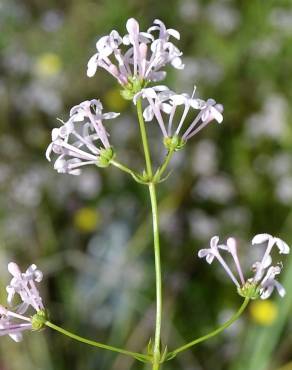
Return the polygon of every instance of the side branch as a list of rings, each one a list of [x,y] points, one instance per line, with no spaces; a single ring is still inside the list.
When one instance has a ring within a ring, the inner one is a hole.
[[[195,345],[211,338],[215,336],[223,331],[235,322],[241,315],[244,311],[248,304],[250,300],[250,298],[246,297],[238,311],[226,322],[218,328],[211,332],[184,345],[171,352],[167,355],[167,360],[171,360],[173,358],[179,353],[184,351]]]
[[[126,355],[130,356],[142,362],[151,362],[151,357],[147,355],[143,355],[143,354],[130,351],[129,351],[108,345],[91,340],[82,337],[69,331],[62,328],[46,320],[45,325],[58,332],[75,340],[88,345],[115,352]]]

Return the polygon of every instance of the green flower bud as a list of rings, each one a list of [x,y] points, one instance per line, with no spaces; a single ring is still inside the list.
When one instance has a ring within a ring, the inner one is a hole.
[[[134,77],[129,77],[128,80],[129,82],[124,86],[124,90],[121,90],[120,92],[122,97],[126,100],[133,100],[133,97],[140,91],[144,88],[145,88],[147,84],[146,81],[141,80]]]
[[[112,160],[115,156],[115,154],[112,148],[108,148],[106,149],[101,149],[100,151],[99,158],[97,162],[97,166],[103,168],[105,168],[109,166],[110,164],[111,158]]]
[[[163,142],[165,147],[169,150],[173,150],[177,151],[182,149],[185,145],[186,143],[183,139],[176,135],[172,137],[165,137]]]
[[[243,297],[245,298],[249,298],[253,300],[259,298],[260,294],[259,290],[259,286],[255,283],[253,282],[247,281],[242,287],[238,288],[238,294]]]
[[[45,325],[46,320],[47,322],[47,314],[46,310],[39,310],[36,314],[31,317],[32,329],[36,331],[39,330],[41,330]]]

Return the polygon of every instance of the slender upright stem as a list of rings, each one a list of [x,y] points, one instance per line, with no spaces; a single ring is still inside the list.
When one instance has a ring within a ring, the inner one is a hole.
[[[144,153],[147,173],[149,180],[149,191],[150,195],[151,203],[153,226],[154,247],[155,261],[156,290],[156,314],[155,335],[153,351],[153,370],[159,370],[160,364],[160,343],[161,333],[162,311],[162,293],[161,270],[160,254],[159,235],[158,210],[157,207],[156,190],[155,185],[152,181],[153,172],[147,135],[145,127],[145,123],[143,118],[141,97],[137,102],[137,110]]]
[[[153,366],[153,370],[159,369],[160,355],[160,343],[161,333],[162,311],[162,289],[161,268],[160,253],[159,232],[158,213],[157,204],[155,184],[149,184],[149,188],[151,203],[152,210],[153,228],[154,244],[155,262],[156,286],[156,315],[155,336],[153,352],[153,360],[154,364]]]
[[[150,360],[150,356],[144,355],[140,353],[129,351],[115,347],[101,343],[91,340],[82,337],[76,334],[70,332],[46,320],[45,325],[75,340],[83,343],[89,345],[103,349],[109,350],[111,351],[130,356],[141,361],[146,362]]]
[[[138,118],[140,129],[143,147],[145,159],[147,175],[151,178],[152,176],[152,165],[149,148],[147,135],[144,121],[143,117],[142,106],[142,101],[140,97],[137,101],[137,110]]]
[[[195,345],[206,340],[210,339],[210,338],[215,336],[227,328],[234,322],[238,319],[243,312],[247,306],[250,300],[250,298],[246,297],[238,311],[226,322],[218,328],[213,331],[182,346],[173,351],[168,354],[168,358],[170,359],[177,355],[179,353],[186,350]]]

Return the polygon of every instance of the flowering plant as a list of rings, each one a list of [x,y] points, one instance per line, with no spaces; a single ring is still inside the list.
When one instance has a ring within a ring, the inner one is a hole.
[[[179,32],[173,29],[167,29],[163,22],[155,20],[153,25],[145,32],[141,32],[137,21],[131,17],[126,24],[127,34],[121,35],[115,30],[99,39],[96,44],[97,51],[88,62],[87,75],[92,78],[100,67],[104,69],[117,80],[121,88],[121,94],[124,99],[132,101],[136,108],[145,162],[145,169],[137,171],[120,162],[104,122],[109,119],[114,119],[120,114],[114,112],[104,113],[102,103],[97,99],[83,101],[71,109],[67,121],[60,121],[59,127],[52,129],[51,140],[45,155],[50,162],[54,157],[54,169],[58,172],[77,176],[82,174],[82,168],[87,165],[102,168],[113,166],[129,175],[138,183],[148,188],[152,212],[156,287],[156,318],[154,340],[150,340],[146,354],[134,352],[87,339],[66,330],[50,322],[36,286],[42,279],[42,273],[32,264],[23,274],[15,263],[10,263],[7,268],[13,277],[7,289],[8,297],[8,305],[12,305],[15,296],[20,297],[21,303],[10,309],[0,305],[0,335],[9,335],[16,341],[21,340],[23,330],[38,330],[47,326],[73,339],[89,345],[130,356],[142,362],[150,363],[153,370],[159,370],[163,362],[171,360],[181,352],[220,333],[238,319],[247,306],[250,300],[269,298],[275,288],[282,298],[285,294],[285,289],[276,279],[282,268],[282,262],[272,265],[271,252],[274,246],[278,248],[280,254],[289,254],[290,248],[282,239],[266,234],[257,234],[252,241],[252,245],[266,244],[266,249],[261,260],[254,263],[251,269],[254,275],[250,278],[245,278],[239,260],[236,239],[228,238],[225,244],[219,244],[219,236],[214,236],[210,242],[210,248],[201,249],[197,254],[211,264],[216,258],[236,286],[238,294],[244,298],[241,307],[228,321],[215,330],[180,347],[171,351],[161,344],[162,310],[162,288],[158,209],[156,191],[157,187],[161,181],[167,179],[164,175],[175,152],[182,150],[190,139],[213,121],[221,124],[223,120],[223,106],[211,98],[204,100],[195,95],[196,87],[191,94],[175,92],[164,85],[157,85],[156,82],[163,80],[166,76],[165,68],[170,66],[179,70],[183,68],[182,53],[172,41],[181,39]],[[156,121],[161,133],[159,138],[166,151],[163,162],[154,170],[145,122]],[[232,257],[237,275],[224,258],[223,253]],[[31,316],[25,316],[31,308],[36,312]]]

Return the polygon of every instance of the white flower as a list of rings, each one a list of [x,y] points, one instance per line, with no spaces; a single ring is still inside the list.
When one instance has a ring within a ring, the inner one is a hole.
[[[214,258],[218,258],[217,259],[230,277],[235,284],[239,289],[240,285],[238,281],[222,257],[219,251],[219,249],[226,250],[230,251],[230,247],[227,245],[218,245],[219,241],[219,236],[215,236],[211,238],[210,243],[210,248],[208,249],[203,249],[199,250],[198,254],[199,258],[203,258],[206,257],[206,261],[210,264],[213,262]],[[231,237],[230,240],[229,245],[231,242]]]
[[[151,121],[155,117],[158,122],[164,137],[165,138],[170,138],[174,136],[180,136],[184,142],[186,141],[197,133],[211,121],[215,120],[220,124],[223,120],[223,107],[221,104],[217,104],[214,99],[209,99],[206,101],[194,97],[196,88],[195,87],[191,96],[185,93],[178,94],[170,90],[165,86],[155,86],[157,87],[143,89],[138,93],[135,96],[133,100],[135,104],[140,96],[148,100],[149,105],[144,110],[143,115],[146,121]],[[198,110],[199,112],[188,127],[183,134],[180,133],[190,110]],[[179,120],[176,116],[176,112],[179,105],[184,108]],[[166,124],[162,114],[169,116]],[[173,131],[174,120],[178,120],[175,128]]]
[[[252,269],[254,272],[254,276],[246,280],[242,272],[237,252],[236,240],[233,238],[228,238],[226,244],[219,245],[219,240],[218,236],[213,237],[210,242],[210,249],[202,249],[197,253],[200,258],[205,258],[209,264],[213,262],[214,258],[218,260],[237,287],[240,295],[247,296],[253,299],[259,297],[262,299],[268,299],[276,287],[276,289],[282,298],[285,294],[285,288],[274,278],[281,273],[282,265],[278,264],[275,266],[271,266],[272,260],[270,253],[275,244],[278,248],[280,254],[288,254],[290,250],[289,246],[284,241],[269,234],[257,234],[252,240],[252,245],[267,243],[267,246],[265,252],[261,261],[257,261],[252,265]],[[232,256],[241,284],[239,282],[219,252],[220,249],[227,252]]]
[[[289,254],[290,250],[289,246],[282,240],[279,238],[274,237],[269,234],[265,233],[263,234],[257,234],[252,240],[252,245],[256,245],[260,244],[267,243],[267,247],[264,255],[261,261],[259,261],[255,262],[254,267],[254,268],[256,272],[254,279],[256,280],[260,280],[264,274],[265,273],[265,269],[272,263],[271,252],[275,245],[278,249],[280,254]]]
[[[31,315],[25,317],[24,314],[28,311],[30,307],[37,313],[44,312],[44,306],[38,290],[36,286],[42,279],[43,275],[41,271],[37,269],[37,265],[32,264],[23,274],[18,265],[12,261],[8,265],[8,270],[11,274],[13,276],[9,284],[6,288],[8,294],[7,301],[11,307],[15,296],[18,295],[22,302],[16,306],[14,310],[9,310],[0,304],[0,336],[8,334],[12,339],[18,342],[22,339],[22,331],[27,330],[33,330],[33,325]]]
[[[260,296],[262,299],[266,299],[270,297],[270,296],[274,290],[274,288],[276,288],[280,296],[283,297],[285,296],[286,292],[283,286],[275,279],[276,275],[279,275],[281,271],[281,267],[279,266],[271,266],[268,270],[260,285]]]
[[[60,173],[67,173],[78,176],[81,172],[80,167],[92,164],[97,164],[103,150],[111,150],[108,138],[108,134],[105,129],[102,122],[103,120],[116,118],[119,114],[114,112],[106,113],[102,113],[103,107],[99,100],[94,99],[89,101],[85,101],[74,107],[70,110],[70,117],[67,122],[63,122],[61,127],[52,129],[52,141],[48,147],[46,153],[46,157],[50,162],[52,152],[58,155],[58,157],[54,164],[54,168]]]
[[[154,20],[154,26],[150,27],[147,32],[141,32],[139,24],[134,18],[130,18],[126,24],[126,28],[129,33],[121,37],[116,30],[111,31],[109,35],[101,37],[96,43],[97,53],[92,56],[88,63],[87,75],[91,77],[95,74],[98,67],[102,67],[117,79],[120,84],[124,86],[135,79],[141,81],[157,81],[162,80],[165,76],[167,72],[160,70],[170,63],[174,68],[180,69],[184,67],[181,60],[182,52],[174,46],[174,44],[168,40],[172,37],[179,39],[179,35],[178,31],[171,29],[166,29],[164,23],[159,20]],[[152,34],[158,32],[158,37],[154,38]]]
[[[0,336],[7,335],[8,335],[16,342],[18,342],[22,340],[22,332],[25,330],[32,330],[32,324],[29,318],[18,314],[8,310],[3,306],[0,305]],[[15,321],[16,319],[18,319],[16,324]]]

